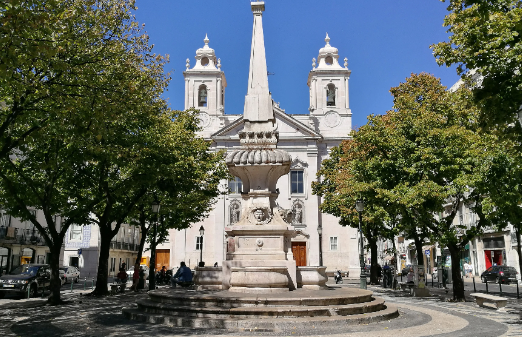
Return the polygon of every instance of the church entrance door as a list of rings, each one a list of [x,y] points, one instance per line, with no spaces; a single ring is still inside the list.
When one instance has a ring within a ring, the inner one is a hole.
[[[306,260],[306,242],[292,242],[292,250],[294,258],[296,262],[296,266],[305,266],[307,265]]]

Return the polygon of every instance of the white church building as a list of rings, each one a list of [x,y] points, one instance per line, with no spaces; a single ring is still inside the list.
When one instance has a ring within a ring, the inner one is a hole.
[[[286,111],[272,100],[272,107],[279,136],[277,147],[288,152],[292,158],[290,173],[280,178],[277,184],[279,195],[276,201],[281,208],[292,210],[292,223],[298,234],[292,238],[291,247],[297,266],[326,266],[329,273],[335,270],[349,271],[351,277],[358,277],[360,272],[358,256],[358,241],[356,229],[340,226],[337,217],[319,212],[321,198],[312,194],[311,183],[317,179],[316,174],[323,160],[328,158],[330,149],[349,137],[352,125],[349,95],[349,80],[351,72],[348,68],[346,58],[339,63],[338,49],[330,45],[330,38],[326,35],[326,45],[320,49],[317,59],[313,59],[312,69],[308,76],[309,98],[309,112]],[[194,67],[187,58],[184,74],[185,82],[185,110],[193,107],[200,110],[201,136],[211,141],[212,149],[230,152],[240,146],[239,133],[244,127],[243,115],[227,115],[225,109],[226,77],[214,50],[209,45],[209,39],[205,37],[204,46],[196,51]],[[219,197],[214,208],[205,220],[181,231],[171,230],[168,241],[158,246],[157,268],[169,262],[169,268],[175,268],[183,260],[191,268],[195,268],[200,261],[200,255],[207,266],[220,265],[226,259],[227,245],[225,227],[233,226],[241,218],[242,182],[238,179],[221,182],[231,190],[228,195]],[[261,25],[254,25],[253,42],[265,44]],[[251,56],[250,77],[255,69]],[[199,230],[202,225],[205,231],[202,238]]]

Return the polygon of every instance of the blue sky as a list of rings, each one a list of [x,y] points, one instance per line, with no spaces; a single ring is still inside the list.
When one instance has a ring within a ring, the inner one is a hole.
[[[366,116],[370,114],[383,114],[392,107],[392,98],[388,90],[404,81],[411,73],[428,72],[440,78],[443,84],[449,87],[459,79],[454,68],[438,67],[429,46],[434,43],[448,40],[446,29],[442,26],[447,4],[436,0],[375,0],[371,1],[341,0],[316,1],[306,0],[266,0],[263,20],[268,71],[275,74],[269,77],[269,84],[273,99],[289,114],[308,114],[309,98],[307,80],[313,57],[317,58],[319,49],[325,45],[324,39],[327,31],[331,39],[330,44],[339,49],[340,63],[347,56],[352,74],[350,80],[350,102],[353,116],[352,123],[354,127],[366,124]],[[242,114],[247,85],[253,17],[248,0],[197,1],[179,0],[137,0],[138,9],[135,14],[138,21],[143,23],[156,53],[171,55],[166,70],[173,71],[169,89],[164,96],[169,99],[171,108],[180,110],[184,108],[184,80],[185,60],[189,58],[193,67],[196,50],[204,45],[203,39],[207,33],[212,47],[221,61],[228,85],[225,95],[225,113],[230,114]]]

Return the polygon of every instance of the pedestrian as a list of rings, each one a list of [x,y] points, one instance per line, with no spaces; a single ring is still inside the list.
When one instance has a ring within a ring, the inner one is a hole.
[[[177,283],[178,284],[182,285],[184,284],[191,283],[192,281],[192,273],[189,267],[186,266],[185,262],[180,262],[180,266],[176,272],[173,276],[171,280],[171,284],[173,288],[175,288]]]
[[[134,267],[133,278],[133,284],[130,289],[135,291],[136,293],[138,290],[138,284],[140,276],[140,268],[139,263],[136,263]]]
[[[391,280],[389,280],[390,274],[390,266],[388,266],[388,263],[385,263],[385,265],[382,269],[383,277],[383,287],[386,288],[387,288]]]

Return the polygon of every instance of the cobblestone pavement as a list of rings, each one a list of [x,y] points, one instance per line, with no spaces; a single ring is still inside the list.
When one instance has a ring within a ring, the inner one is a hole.
[[[0,305],[0,336],[142,336],[184,336],[207,335],[242,336],[321,336],[325,335],[338,336],[374,337],[381,336],[431,336],[450,337],[467,336],[479,337],[494,336],[522,336],[522,324],[518,315],[518,310],[514,310],[520,303],[516,300],[509,300],[507,309],[499,311],[487,308],[481,308],[472,302],[456,303],[446,301],[444,289],[437,297],[418,299],[401,292],[395,292],[377,287],[368,287],[379,296],[399,307],[400,316],[392,320],[362,325],[346,326],[333,326],[327,329],[313,329],[305,331],[296,326],[286,331],[234,331],[203,329],[177,328],[132,321],[125,319],[121,313],[121,307],[132,306],[138,299],[148,297],[145,292],[139,293],[127,292],[123,294],[101,298],[82,296],[78,293],[68,296],[70,301],[67,305],[53,307],[45,305],[45,301],[40,299],[13,301]],[[343,286],[355,286],[350,283]]]

